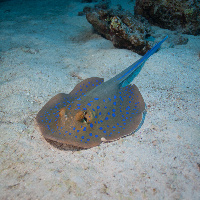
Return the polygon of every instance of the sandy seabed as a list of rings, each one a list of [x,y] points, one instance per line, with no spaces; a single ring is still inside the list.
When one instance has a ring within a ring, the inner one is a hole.
[[[128,50],[114,48],[111,42],[96,34],[84,16],[76,15],[86,4],[78,2],[68,1],[16,1],[0,1],[0,138],[0,174],[0,200],[32,199],[36,200],[75,199],[99,200],[104,199],[127,200],[154,199],[180,199],[195,200],[200,199],[200,108],[200,97],[199,93],[200,81],[200,36],[193,36],[185,35],[190,41],[185,45],[177,45],[170,49],[170,31],[160,29],[157,35],[162,38],[168,33],[169,38],[159,51],[148,60],[138,76],[132,82],[138,86],[147,106],[147,113],[143,126],[134,134],[111,143],[103,143],[99,146],[86,150],[64,150],[48,143],[42,136],[35,126],[35,118],[37,113],[50,98],[61,92],[68,93],[83,79],[96,76],[103,77],[106,81],[120,72],[142,56]],[[124,1],[128,6],[128,1]]]

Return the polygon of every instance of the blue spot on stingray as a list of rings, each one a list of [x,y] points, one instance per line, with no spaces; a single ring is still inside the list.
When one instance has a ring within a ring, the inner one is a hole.
[[[81,100],[81,98],[79,98],[76,100]]]
[[[97,106],[97,109],[101,108],[99,107],[101,106]]]
[[[107,98],[109,99],[110,102],[111,100],[111,98]]]
[[[89,136],[92,136],[92,133],[89,133]]]
[[[71,135],[71,133],[68,134]]]
[[[77,138],[77,136],[74,137]]]
[[[101,115],[101,112],[99,112],[99,115]]]
[[[83,136],[80,138],[84,139],[84,136]]]
[[[101,127],[98,129],[102,130],[104,128]]]
[[[87,139],[87,141],[90,141],[90,139]]]
[[[121,101],[123,101],[123,98],[120,96]]]
[[[106,108],[107,108],[107,106],[103,107]]]
[[[90,125],[91,129],[93,126],[92,122]]]
[[[95,135],[96,139],[98,136],[99,135]]]
[[[106,114],[110,115],[110,112],[109,112]]]
[[[129,112],[126,112],[126,114],[129,114]]]
[[[113,102],[114,105],[116,105],[116,102]]]
[[[99,100],[99,98],[94,98],[94,100]]]
[[[114,99],[116,99],[117,98],[114,94]]]
[[[95,109],[91,109],[94,111],[95,111]]]
[[[86,127],[85,128],[84,126],[83,131],[86,131]]]
[[[91,104],[89,103],[86,105],[91,106]]]
[[[77,129],[75,128],[74,126],[73,130]]]
[[[105,130],[102,132],[106,133],[106,130]]]
[[[106,117],[105,120],[108,120],[110,118]]]
[[[77,130],[77,132],[80,132],[80,130]]]
[[[114,109],[111,111],[115,112],[115,109]]]
[[[116,116],[113,112],[112,116],[115,117]]]

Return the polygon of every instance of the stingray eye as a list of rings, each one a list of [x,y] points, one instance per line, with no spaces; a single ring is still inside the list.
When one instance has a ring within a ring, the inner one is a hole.
[[[87,110],[89,111],[85,112],[84,118],[85,122],[89,124],[92,123],[93,120],[95,115],[94,111]]]
[[[94,114],[90,111],[80,111],[75,115],[75,119],[78,121],[83,122],[90,124],[92,121],[94,117]]]
[[[59,112],[59,115],[62,119],[64,116],[66,120],[67,118],[66,109],[65,108],[61,108]]]
[[[84,121],[84,117],[85,115],[83,111],[80,111],[75,115],[75,119],[78,121],[83,122]]]
[[[86,122],[87,123],[89,119],[88,118],[87,112],[84,112],[84,119],[83,117],[84,122]]]

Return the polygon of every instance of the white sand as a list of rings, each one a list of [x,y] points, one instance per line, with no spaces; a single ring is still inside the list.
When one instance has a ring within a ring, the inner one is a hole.
[[[189,38],[188,44],[170,48],[170,38],[162,47],[160,51],[155,54],[148,60],[140,73],[133,82],[139,87],[147,106],[147,114],[143,125],[140,130],[133,135],[86,150],[78,151],[60,150],[49,144],[35,128],[35,118],[37,113],[50,98],[61,92],[69,93],[80,80],[72,75],[73,73],[83,79],[95,76],[104,77],[106,81],[121,71],[137,60],[141,56],[128,50],[114,48],[111,42],[92,32],[92,27],[87,21],[85,17],[76,15],[87,4],[72,3],[62,0],[58,2],[54,1],[19,1],[0,2],[0,48],[1,52],[0,65],[0,134],[1,138],[0,179],[0,200],[19,199],[49,200],[62,199],[84,199],[88,200],[101,199],[127,200],[152,199],[180,199],[195,200],[200,199],[200,170],[197,165],[200,161],[200,138],[199,111],[200,99],[199,93],[200,45],[200,36],[185,36]],[[171,34],[166,30],[161,30],[162,39],[166,33]]]

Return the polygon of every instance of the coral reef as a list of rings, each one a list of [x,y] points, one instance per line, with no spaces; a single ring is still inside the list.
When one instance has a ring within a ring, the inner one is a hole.
[[[140,1],[142,0],[136,0],[135,13],[137,15],[141,15],[145,17],[151,24],[156,25],[162,28],[166,28],[171,30],[175,30],[180,32],[183,33],[195,35],[199,35],[200,33],[200,1],[198,0],[146,0]]]
[[[86,15],[88,22],[92,24],[96,32],[97,32],[107,39],[112,41],[114,46],[118,48],[125,48],[133,51],[143,56],[147,51],[151,49],[153,45],[157,42],[156,39],[158,39],[158,41],[163,38],[163,35],[169,35],[170,46],[186,44],[188,42],[188,38],[182,35],[181,32],[165,30],[163,33],[163,31],[156,28],[158,26],[151,26],[147,19],[141,15],[134,15],[127,11],[123,10],[121,5],[118,5],[111,9],[110,8],[110,0],[103,0],[93,5],[93,7],[88,6],[84,7],[83,11],[78,13],[79,16]],[[147,3],[146,6],[150,6],[153,4]],[[142,2],[150,2],[146,0]]]
[[[150,24],[144,18],[138,17],[139,18],[134,17],[131,13],[118,9],[119,10],[108,9],[104,9],[97,7],[93,8],[95,9],[90,9],[90,11],[86,13],[86,17],[89,23],[93,25],[94,29],[104,37],[112,41],[115,47],[122,48],[126,48],[135,52],[141,55],[144,55],[153,45],[154,44],[150,41],[145,40],[147,37],[151,35],[151,31]]]

